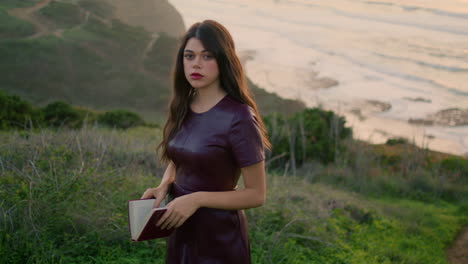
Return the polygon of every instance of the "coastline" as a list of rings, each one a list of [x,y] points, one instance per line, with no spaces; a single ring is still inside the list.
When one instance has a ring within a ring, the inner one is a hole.
[[[441,5],[436,1],[413,4],[419,8],[409,10],[399,1],[370,1],[348,3],[340,1],[309,3],[302,1],[265,1],[255,2],[203,1],[195,3],[181,0],[172,2],[181,12],[187,24],[208,18],[218,20],[229,28],[236,42],[237,51],[249,51],[245,58],[245,69],[250,80],[266,90],[283,98],[302,101],[307,107],[321,107],[346,117],[348,125],[354,128],[355,137],[374,143],[383,143],[390,137],[404,137],[417,144],[427,146],[432,150],[458,155],[468,155],[468,122],[463,116],[467,115],[468,89],[466,85],[468,68],[468,51],[465,47],[468,40],[466,21],[468,17],[455,14],[468,6],[458,2],[450,1]],[[192,12],[196,6],[203,7],[201,12]],[[218,12],[227,8],[232,12]]]
[[[392,107],[391,103],[386,102],[375,99],[358,99],[337,101],[319,98],[318,92],[332,88],[341,84],[332,77],[325,77],[314,71],[302,72],[295,72],[302,75],[301,79],[306,80],[308,91],[312,96],[305,96],[299,91],[301,87],[294,87],[293,83],[290,89],[286,90],[274,85],[271,76],[255,64],[256,50],[244,50],[239,52],[239,57],[249,78],[267,91],[276,93],[283,98],[292,99],[303,101],[307,107],[319,107],[323,109],[332,111],[346,118],[347,126],[353,128],[353,137],[373,144],[382,144],[391,138],[404,138],[420,147],[426,147],[432,150],[461,156],[468,157],[468,118],[466,114],[467,110],[444,109],[420,119],[421,123],[410,119],[406,120],[396,119],[385,115]],[[274,79],[282,78],[289,80],[294,69],[285,69],[282,74],[275,74]],[[419,103],[431,103],[427,99],[406,97],[401,99]],[[457,123],[465,125],[453,125],[453,116],[443,115],[451,112],[457,114]]]

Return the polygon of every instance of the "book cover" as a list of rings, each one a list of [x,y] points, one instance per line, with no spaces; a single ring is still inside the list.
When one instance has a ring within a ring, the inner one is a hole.
[[[171,229],[167,230],[161,228],[155,225],[166,211],[168,209],[162,204],[163,207],[153,208],[153,206],[155,199],[141,199],[137,200],[128,200],[128,221],[129,229],[132,241],[141,241],[165,237],[169,236],[173,231],[175,229]]]

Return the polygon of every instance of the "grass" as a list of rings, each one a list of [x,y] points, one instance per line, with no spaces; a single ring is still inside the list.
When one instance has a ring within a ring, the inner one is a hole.
[[[113,11],[114,11],[114,8],[104,1],[100,0],[79,0],[78,5],[84,9],[88,10],[93,13],[99,16],[104,18],[109,17],[111,16]]]
[[[33,0],[2,0],[0,3],[0,9],[6,9],[17,8],[26,7],[34,5],[35,1]]]
[[[50,4],[39,10],[39,14],[44,17],[51,21],[57,25],[62,28],[70,28],[81,24],[84,17],[80,10],[78,6],[70,3],[60,2],[55,2],[55,1],[50,3]]]
[[[8,14],[6,8],[2,8],[0,5],[0,39],[21,38],[29,36],[35,33],[35,26],[30,23],[17,18]]]
[[[446,263],[444,249],[454,236],[465,219],[459,214],[457,206],[446,202],[428,203],[404,199],[387,198],[372,199],[357,193],[348,192],[326,184],[319,183],[311,184],[303,177],[283,177],[270,175],[267,204],[261,208],[249,211],[249,218],[252,224],[254,238],[260,234],[270,239],[263,239],[256,247],[255,252],[260,252],[255,263]]]
[[[150,128],[138,128],[127,130],[112,130],[85,126],[82,130],[47,130],[0,133],[0,263],[164,263],[165,249],[165,240],[156,240],[139,243],[130,243],[127,226],[126,200],[138,198],[145,189],[158,183],[164,169],[155,161],[154,148],[160,139],[160,130]],[[379,175],[367,176],[361,179],[356,175],[345,184],[332,179],[338,177],[326,172],[332,167],[316,164],[313,168],[305,166],[297,171],[296,176],[270,171],[267,177],[268,191],[266,204],[259,208],[247,210],[253,263],[446,263],[444,251],[462,225],[468,223],[468,203],[462,199],[452,200],[437,196],[430,199],[419,199],[407,193],[384,192],[380,196],[373,190],[386,190]],[[348,176],[353,168],[341,166],[340,171]],[[360,180],[360,188],[348,187],[355,180]]]

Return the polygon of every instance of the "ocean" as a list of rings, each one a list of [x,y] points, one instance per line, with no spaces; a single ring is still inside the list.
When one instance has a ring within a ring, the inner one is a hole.
[[[218,0],[208,1],[168,0],[181,14],[187,27],[196,22],[206,19],[214,19],[226,26],[233,36],[238,54],[244,59],[246,73],[252,81],[268,91],[277,93],[281,97],[302,100],[309,107],[319,106],[336,112],[346,117],[348,127],[353,127],[354,137],[373,143],[384,143],[388,138],[405,137],[419,145],[435,150],[461,155],[468,154],[468,0],[387,0],[383,1],[347,0],[274,0],[238,1]]]

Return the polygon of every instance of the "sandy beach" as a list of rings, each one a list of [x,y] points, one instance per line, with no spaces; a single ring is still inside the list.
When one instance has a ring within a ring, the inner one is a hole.
[[[212,1],[202,0],[195,3],[187,0],[170,0],[172,4],[180,11],[187,26],[205,19],[215,19],[226,25],[234,37],[239,55],[243,58],[245,69],[250,79],[261,87],[284,98],[301,100],[309,107],[319,106],[345,116],[348,125],[353,128],[355,137],[373,143],[384,143],[388,138],[403,137],[417,144],[435,150],[460,155],[468,155],[468,26],[468,1],[461,0],[435,1],[395,0],[381,1],[347,0],[325,1],[287,0],[231,1],[224,0]]]
[[[286,69],[280,73],[265,73],[264,67],[257,65],[248,65],[255,60],[255,52],[249,51],[250,58],[244,62],[249,77],[262,87],[269,87],[268,91],[273,91],[286,98],[301,100],[309,107],[320,107],[327,110],[331,110],[346,118],[347,125],[353,128],[354,137],[375,144],[381,144],[392,138],[405,138],[419,146],[442,152],[466,156],[468,155],[468,109],[455,109],[459,111],[452,111],[457,117],[455,122],[450,124],[450,120],[454,120],[453,115],[442,116],[443,110],[422,116],[418,120],[426,122],[415,122],[416,119],[396,119],[386,114],[393,108],[391,103],[374,99],[354,99],[344,100],[322,99],[318,96],[311,98],[303,98],[301,90],[270,89],[277,86],[278,80],[289,80],[299,75],[305,75],[298,80],[306,80],[308,90],[317,91],[327,89],[331,92],[334,86],[338,86],[339,82],[329,77],[325,77],[316,72],[303,72],[296,70]],[[428,103],[426,98],[416,98],[403,98],[420,104]],[[295,87],[302,87],[298,83]],[[460,112],[466,113],[461,116]]]

